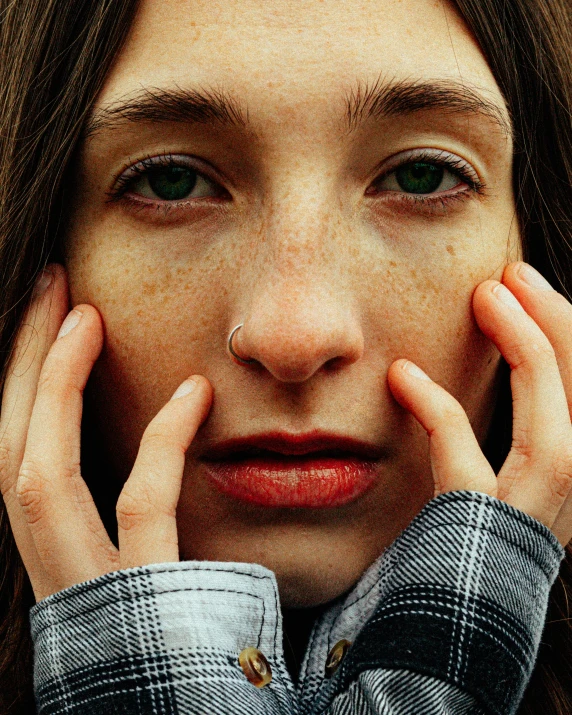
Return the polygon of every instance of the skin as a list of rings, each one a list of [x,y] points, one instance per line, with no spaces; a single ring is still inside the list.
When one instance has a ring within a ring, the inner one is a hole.
[[[482,440],[490,415],[498,351],[483,337],[471,316],[470,297],[477,282],[500,275],[508,257],[519,258],[511,185],[511,141],[491,122],[436,112],[369,122],[349,137],[343,130],[343,97],[359,82],[373,85],[380,76],[463,79],[480,87],[503,107],[501,95],[477,47],[451,10],[440,3],[392,3],[381,13],[374,3],[308,3],[300,14],[296,3],[275,3],[261,14],[260,3],[207,3],[189,4],[144,2],[129,38],[97,102],[96,111],[144,87],[211,86],[234,92],[248,109],[250,128],[216,131],[209,126],[130,124],[94,136],[84,147],[68,232],[66,260],[73,303],[96,305],[105,323],[106,346],[93,375],[99,422],[119,480],[127,479],[144,429],[180,381],[193,371],[207,377],[216,391],[212,412],[188,452],[178,512],[181,558],[259,562],[276,571],[284,603],[308,605],[326,601],[346,591],[434,494],[425,433],[392,399],[385,377],[392,361],[404,356],[418,363],[462,403]],[[337,510],[291,513],[248,507],[220,495],[207,483],[197,458],[214,441],[277,429],[300,433],[317,427],[372,442],[387,454],[375,489],[362,500]],[[105,193],[125,164],[168,151],[199,156],[230,178],[222,184],[234,195],[223,211],[173,210],[167,215],[105,203]],[[447,150],[469,161],[489,185],[490,198],[473,197],[446,212],[402,206],[397,200],[366,199],[364,193],[381,172],[374,167],[402,151],[426,147]],[[230,362],[225,341],[232,327],[245,323],[235,342],[243,354],[259,359],[263,369],[246,369]]]
[[[13,371],[5,390],[0,423],[2,489],[16,537],[38,598],[113,569],[161,561],[203,559],[262,563],[276,572],[283,606],[317,606],[347,591],[434,494],[465,487],[495,495],[547,524],[565,544],[572,534],[568,494],[571,474],[572,306],[554,290],[529,286],[518,272],[523,267],[512,192],[512,142],[491,118],[433,110],[366,122],[353,133],[342,132],[343,98],[358,80],[373,86],[379,77],[460,80],[478,89],[507,116],[501,94],[477,45],[450,5],[439,2],[359,2],[290,2],[146,0],[95,105],[98,110],[143,87],[212,86],[232,91],[247,107],[251,127],[220,130],[208,125],[129,123],[92,135],[81,148],[65,241],[65,267],[51,265],[51,286],[33,303],[18,340]],[[212,442],[278,429],[296,434],[320,428],[376,444],[384,455],[375,487],[360,499],[338,509],[279,510],[248,506],[220,494],[206,480],[199,457]],[[105,200],[118,175],[137,160],[169,152],[197,156],[219,173],[230,200],[196,199],[170,211]],[[374,196],[366,192],[398,153],[421,147],[447,151],[469,163],[487,186],[482,196],[470,192],[445,208],[408,202],[399,191],[385,189]],[[119,549],[110,543],[80,474],[79,433],[83,389],[89,376],[95,416],[119,482],[127,482],[118,502]],[[481,450],[494,404],[501,353],[511,365],[515,416],[513,448],[497,479]],[[235,347],[258,364],[238,366],[225,351],[228,333],[242,321]],[[56,341],[70,302],[82,314],[78,326]],[[188,375],[195,375],[191,394],[166,402]],[[503,303],[493,291],[503,283],[517,307]],[[402,368],[414,364],[432,378],[421,379]]]

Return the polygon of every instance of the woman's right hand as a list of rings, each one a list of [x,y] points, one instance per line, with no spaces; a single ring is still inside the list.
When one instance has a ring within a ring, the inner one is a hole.
[[[80,304],[66,316],[69,305],[67,282],[64,267],[52,263],[44,276],[51,279],[47,285],[38,281],[32,303],[19,330],[5,380],[0,417],[0,487],[16,542],[38,601],[57,591],[115,570],[161,562],[179,561],[176,513],[187,449],[209,411],[212,399],[212,388],[206,378],[196,375],[186,380],[145,429],[133,469],[121,492],[117,505],[119,549],[110,541],[80,470],[80,431],[84,389],[90,373],[103,347],[103,324],[98,312],[92,305]],[[189,388],[184,395],[173,399],[183,388]]]

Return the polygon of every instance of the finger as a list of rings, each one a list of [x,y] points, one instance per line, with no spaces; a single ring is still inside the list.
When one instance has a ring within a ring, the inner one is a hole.
[[[16,483],[24,452],[30,419],[35,399],[39,375],[46,355],[56,336],[68,306],[68,292],[65,271],[59,264],[50,264],[37,281],[32,300],[16,336],[13,352],[7,368],[3,391],[0,418],[0,487],[17,547],[32,583],[35,593],[41,592],[46,580],[46,575],[37,552],[32,536],[16,495]]]
[[[88,305],[80,305],[68,314],[54,343],[48,352],[41,371],[16,491],[42,563],[58,590],[105,573],[114,568],[117,560],[116,552],[106,532],[80,471],[80,440],[83,391],[94,363],[102,348],[103,330],[100,316],[96,309]]]
[[[412,413],[427,432],[429,440],[430,455],[436,494],[457,490],[467,490],[483,492],[495,497],[497,482],[494,472],[481,450],[466,413],[458,401],[443,388],[433,381],[413,363],[400,358],[391,365],[388,374],[388,383],[393,395],[400,405]]]
[[[3,451],[7,452],[10,468],[1,470],[0,483],[3,495],[13,490],[24,451],[31,414],[35,400],[38,381],[43,363],[67,312],[67,284],[63,267],[52,264],[45,275],[51,281],[43,287],[44,291],[40,293],[35,289],[34,299],[26,313],[16,338],[12,357],[7,370],[2,399],[2,407],[0,421],[0,443]]]
[[[523,262],[508,264],[503,273],[503,281],[514,294],[527,312],[546,335],[554,350],[567,401],[569,413],[572,414],[572,305],[565,297],[554,289],[546,279],[531,266]],[[572,496],[570,493],[551,528],[563,545],[568,542],[572,536]]]
[[[569,413],[572,414],[572,304],[560,293],[555,290],[546,279],[531,266],[523,262],[517,262],[509,265],[505,268],[502,281],[516,297],[525,310],[539,327],[547,338],[555,352],[557,363],[567,399]]]
[[[196,375],[184,382],[169,401],[149,424],[143,435],[140,447],[132,472],[121,493],[117,505],[118,534],[121,568],[179,560],[176,514],[185,462],[185,454],[199,427],[208,414],[212,400],[212,388],[206,378]]]
[[[572,431],[567,401],[554,350],[547,337],[506,286],[494,281],[485,281],[476,288],[473,298],[474,313],[480,328],[496,345],[511,368],[511,385],[513,401],[513,425],[511,450],[499,474],[499,497],[551,527],[572,485],[572,480],[566,471],[572,471],[572,465],[565,467],[572,442]]]
[[[556,518],[550,527],[553,532],[561,544],[564,546],[569,543],[572,538],[572,500],[569,495],[565,501]]]

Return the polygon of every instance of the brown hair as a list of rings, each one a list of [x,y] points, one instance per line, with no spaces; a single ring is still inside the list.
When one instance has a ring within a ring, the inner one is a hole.
[[[4,378],[16,331],[28,303],[34,278],[46,261],[61,261],[58,239],[64,214],[66,179],[87,116],[131,24],[137,0],[0,0],[0,286],[0,387]],[[510,111],[515,133],[514,186],[525,259],[537,268],[569,298],[572,294],[572,18],[569,0],[453,0],[481,46]],[[0,499],[0,714],[15,715],[33,712],[31,644],[27,613],[35,600],[13,540],[4,506]],[[570,549],[551,597],[546,627],[535,671],[519,712],[525,714],[565,715],[572,712],[572,630],[567,602],[572,599],[572,553]],[[484,452],[498,471],[511,446],[511,399],[508,368],[503,364],[504,377]],[[104,504],[99,494],[93,496],[108,515],[113,512],[113,504]]]

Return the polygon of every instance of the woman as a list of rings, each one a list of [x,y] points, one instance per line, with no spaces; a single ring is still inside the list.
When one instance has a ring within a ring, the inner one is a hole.
[[[11,526],[3,514],[3,707],[8,712],[32,712],[29,607],[36,646],[36,694],[43,711],[108,712],[121,703],[137,712],[203,711],[267,711],[338,707],[366,713],[365,693],[388,701],[371,703],[381,713],[407,703],[413,713],[447,705],[451,712],[514,712],[533,664],[547,595],[563,545],[572,535],[569,504],[571,305],[524,268],[523,258],[566,294],[569,290],[571,221],[570,18],[565,2],[347,3],[288,3],[70,2],[5,4],[2,28],[2,224],[4,393],[2,411],[2,489]],[[566,563],[547,620],[552,621],[521,712],[566,712],[571,706]],[[466,587],[474,599],[451,611],[407,613],[389,654],[392,617],[378,611],[406,571],[401,587],[436,606],[435,584],[458,598]],[[523,672],[493,648],[496,630],[477,648],[479,629],[466,623],[494,603]],[[280,615],[271,576],[275,572],[289,639],[300,636],[299,620],[318,621],[312,637],[291,645],[289,676],[276,646]],[[452,557],[470,588],[448,582],[446,565]],[[443,671],[434,655],[454,647],[459,661]],[[160,663],[140,643],[157,638],[168,657]],[[206,654],[223,687],[212,699]],[[511,389],[501,353],[513,369],[514,427],[510,415]],[[80,477],[81,392],[89,377],[83,421]],[[31,282],[47,261],[50,269],[31,296]],[[292,683],[306,649],[297,695]],[[488,530],[472,520],[475,513],[495,526]],[[194,638],[204,649],[184,652]]]

